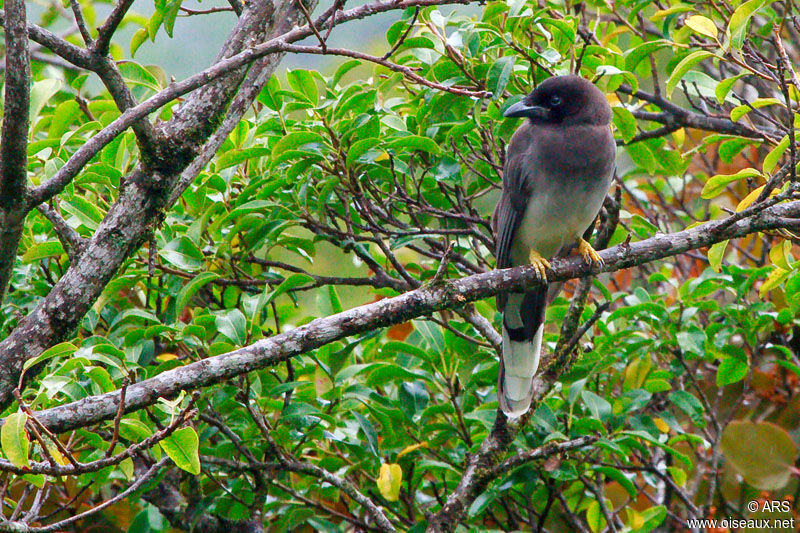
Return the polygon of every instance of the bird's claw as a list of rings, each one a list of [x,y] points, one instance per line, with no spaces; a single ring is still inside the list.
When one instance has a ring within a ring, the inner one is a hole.
[[[597,252],[588,242],[581,238],[578,242],[578,251],[583,257],[587,264],[591,265],[595,264],[599,266],[603,266],[604,262]]]
[[[538,276],[542,281],[547,282],[547,277],[546,272],[551,266],[548,260],[541,256],[537,251],[531,250],[529,254],[529,260],[531,265],[535,270]]]

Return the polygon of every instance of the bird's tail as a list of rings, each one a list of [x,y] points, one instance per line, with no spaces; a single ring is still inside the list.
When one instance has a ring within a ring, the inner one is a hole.
[[[533,379],[538,367],[543,330],[544,315],[547,299],[547,285],[541,285],[534,289],[523,293],[513,293],[508,295],[504,306],[502,327],[503,347],[498,380],[498,399],[501,409],[507,416],[517,417],[527,412],[531,404],[533,393]]]

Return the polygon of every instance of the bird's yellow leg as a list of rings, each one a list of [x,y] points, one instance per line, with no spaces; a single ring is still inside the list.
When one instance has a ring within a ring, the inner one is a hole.
[[[591,265],[594,263],[601,266],[605,263],[603,260],[590,244],[582,238],[579,238],[578,243],[578,251],[583,257],[587,264]]]
[[[546,271],[551,267],[549,261],[542,256],[535,250],[531,250],[529,254],[529,260],[531,265],[533,266],[537,273],[539,278],[543,281],[547,281]]]

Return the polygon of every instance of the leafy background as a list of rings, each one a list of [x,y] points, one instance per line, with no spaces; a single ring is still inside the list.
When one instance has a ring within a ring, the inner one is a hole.
[[[72,338],[36,359],[47,368],[21,392],[25,403],[35,411],[111,391],[179,366],[233,350],[324,316],[437,281],[493,269],[492,235],[487,221],[498,195],[505,143],[519,122],[502,118],[502,111],[549,75],[576,71],[596,81],[614,107],[614,133],[619,142],[618,183],[603,215],[608,245],[633,242],[744,211],[774,187],[782,200],[793,195],[798,87],[766,79],[765,67],[778,56],[773,26],[793,64],[799,64],[793,4],[752,0],[743,4],[621,1],[575,4],[488,1],[476,17],[438,7],[407,11],[389,27],[381,51],[393,49],[392,60],[430,81],[457,89],[451,93],[415,83],[397,72],[357,60],[340,61],[331,75],[295,68],[273,78],[209,164],[176,203],[152,238],[111,282]],[[512,443],[513,452],[589,435],[599,438],[592,446],[501,472],[471,504],[461,526],[467,530],[533,528],[550,531],[683,529],[685,516],[796,517],[800,294],[795,235],[784,232],[750,237],[596,278],[585,287],[569,282],[547,310],[546,351],[555,351],[573,294],[589,289],[589,303],[577,311],[590,330],[568,355],[569,364]],[[270,529],[344,531],[365,526],[363,511],[339,488],[298,472],[271,470],[268,476],[224,462],[293,457],[345,478],[380,505],[398,528],[420,531],[461,478],[465,462],[492,430],[496,414],[497,351],[480,325],[500,322],[492,299],[459,311],[446,311],[327,345],[282,364],[198,392],[194,421],[145,453],[154,461],[166,453],[182,470],[172,470],[187,505],[233,521],[259,516]],[[28,177],[35,186],[54,175],[74,151],[120,114],[108,93],[93,91],[87,75],[34,61]],[[130,130],[108,145],[52,203],[73,230],[85,238],[95,232],[139,154]],[[0,324],[6,334],[47,294],[71,260],[46,216],[30,213]],[[45,507],[62,513],[95,503],[135,479],[133,459],[110,468],[70,478],[4,474],[11,500],[24,506],[26,484],[55,486]],[[121,418],[116,440],[112,423],[77,430],[67,437],[70,451],[85,462],[140,441],[167,425],[190,400],[185,396]],[[81,530],[161,531],[178,526],[146,489],[87,520]],[[152,16],[128,16],[132,40],[111,49],[116,58],[131,57],[145,40],[170,36],[180,2],[157,0]],[[14,405],[2,429],[2,453],[14,464],[43,459]],[[746,127],[722,131],[653,120],[665,107],[635,95],[640,90],[697,113]],[[166,69],[126,60],[118,66],[139,102],[167,86]],[[791,501],[791,511],[750,513],[744,504],[749,501]],[[52,5],[39,14],[41,26],[59,24],[60,11]],[[462,89],[490,91],[490,99],[455,93]],[[166,121],[176,104],[172,102],[152,118]]]

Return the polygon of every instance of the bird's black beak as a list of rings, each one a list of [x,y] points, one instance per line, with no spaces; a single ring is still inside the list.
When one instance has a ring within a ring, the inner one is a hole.
[[[504,112],[504,116],[508,118],[514,118],[525,117],[542,120],[548,120],[551,111],[545,107],[525,104],[524,100],[522,100],[512,105]]]

